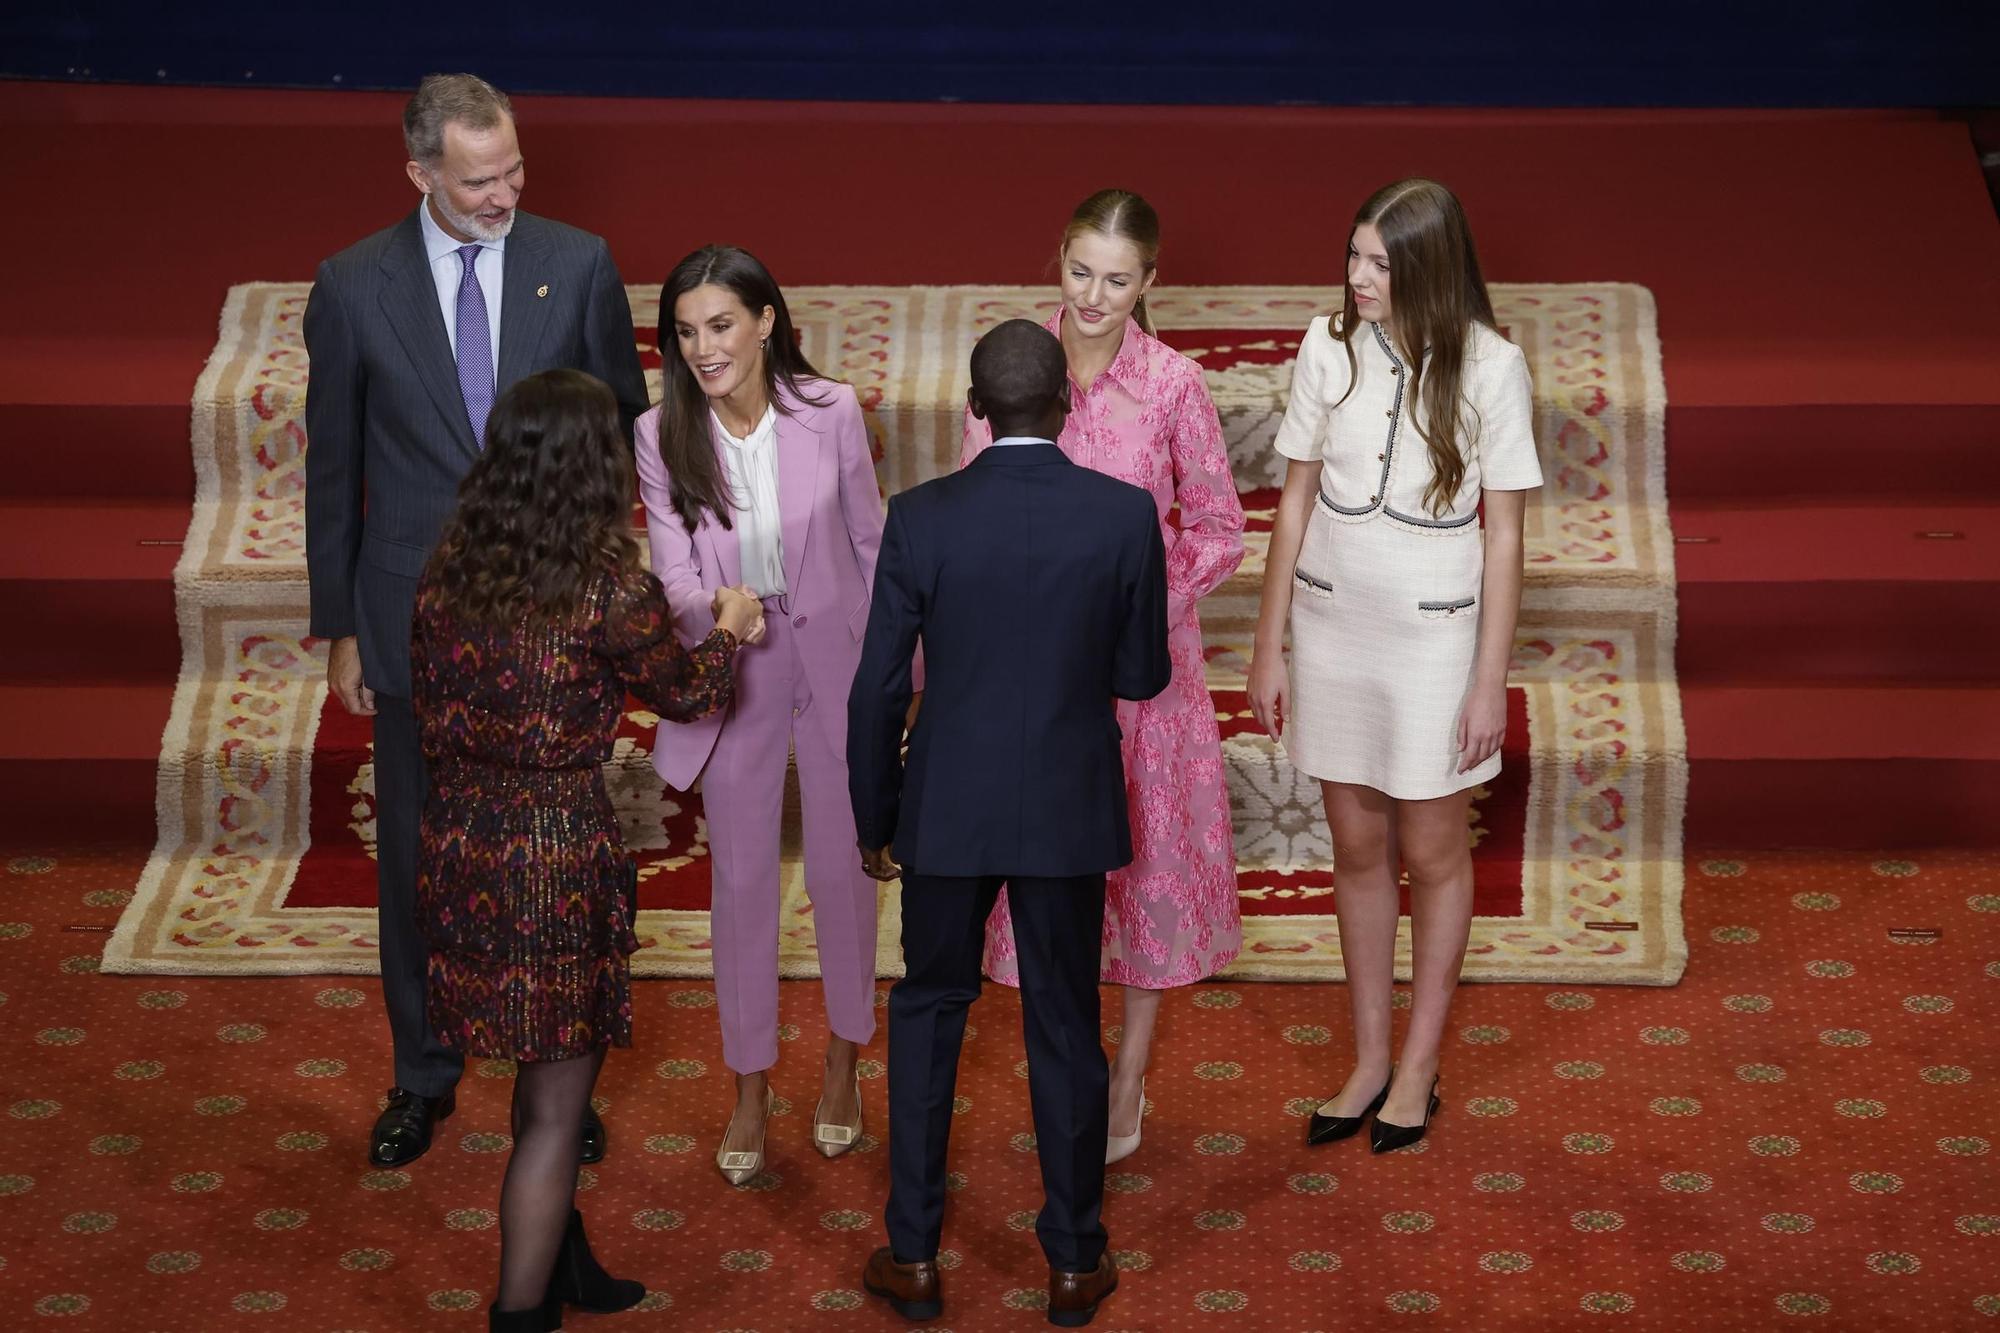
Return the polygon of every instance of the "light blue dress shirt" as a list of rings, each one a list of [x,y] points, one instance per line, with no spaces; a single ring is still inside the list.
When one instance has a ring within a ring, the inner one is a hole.
[[[465,244],[448,235],[436,222],[426,198],[419,206],[420,226],[454,360],[457,356],[456,302],[464,265],[456,252]],[[498,357],[501,328],[501,308],[505,238],[497,241],[475,242],[482,247],[474,262],[474,269],[487,307],[488,323],[496,386],[498,382]]]

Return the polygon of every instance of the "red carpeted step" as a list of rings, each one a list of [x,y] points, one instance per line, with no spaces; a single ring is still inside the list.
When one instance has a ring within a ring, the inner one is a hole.
[[[195,487],[189,445],[189,406],[185,401],[144,404],[73,403],[69,404],[0,403],[0,439],[22,445],[8,454],[8,494],[15,499],[76,504],[93,500],[191,504]]]
[[[1046,282],[1049,245],[1075,200],[1102,183],[1097,166],[1050,156],[1050,143],[1120,142],[1120,177],[1151,195],[1166,221],[1169,283],[1337,282],[1341,265],[1325,221],[1415,165],[1454,184],[1472,212],[1489,275],[1501,280],[1641,282],[1658,297],[1676,500],[1754,494],[1882,494],[1945,486],[1992,494],[2000,426],[2000,331],[1987,315],[2000,301],[2000,237],[1965,129],[1923,112],[1549,111],[1280,108],[1032,107],[711,102],[521,97],[523,144],[538,163],[527,206],[604,234],[629,281],[656,281],[692,246],[717,237],[751,245],[787,283]],[[0,83],[0,151],[11,187],[27,198],[89,199],[107,178],[152,203],[142,244],[117,212],[38,207],[0,214],[0,241],[13,253],[53,257],[15,273],[7,295],[18,325],[59,343],[37,363],[0,356],[0,403],[32,403],[59,378],[70,401],[87,402],[101,384],[182,411],[230,282],[308,278],[316,262],[414,206],[393,136],[403,100],[395,94],[96,87]],[[688,216],[675,177],[625,169],[672,140],[723,140],[787,178],[795,192],[844,198],[860,182],[889,210],[933,197],[938,162],[981,161],[1008,178],[1010,189],[945,229],[884,227],[881,209],[835,210],[806,219],[774,214],[758,199],[714,195]],[[1898,251],[1892,325],[1858,312],[1855,282],[1834,279],[1881,245],[1878,210],[1854,207],[1855,179],[1921,222],[1923,243]],[[275,184],[244,162],[313,162],[312,205],[285,210],[285,226],[216,227],[215,218],[269,218]],[[1550,201],[1582,201],[1592,226],[1549,227]],[[1241,225],[1246,200],[1262,225]]]
[[[145,682],[168,687],[179,673],[180,653],[172,576],[190,516],[185,504],[0,504],[0,622],[9,625],[8,643],[0,658],[0,682]]]
[[[1831,403],[1709,404],[1672,401],[1677,387],[1670,364],[1667,421],[1668,494],[1677,511],[1686,504],[1741,505],[1750,497],[1765,505],[1794,499],[1855,504],[1904,503],[1927,496],[1955,495],[1961,501],[2000,501],[2000,405],[1880,403]],[[1967,372],[1992,378],[1991,368]]]
[[[72,335],[0,336],[0,438],[7,457],[7,495],[12,499],[72,498],[191,503],[194,491],[189,445],[190,396],[214,341],[212,328],[205,334],[123,336],[108,331]],[[218,291],[214,304],[219,311],[223,293]]]
[[[1882,685],[1871,687],[1766,686],[1753,688],[1686,685],[1681,693],[1690,760],[1687,832],[1692,849],[1792,847],[1883,848],[1917,846],[1994,846],[2000,835],[2000,689]]]
[[[2000,502],[1859,507],[1823,506],[1728,508],[1682,505],[1673,510],[1680,595],[1679,673],[1684,684],[1897,680],[1913,682],[2000,681]]]
[[[161,737],[172,706],[172,686],[165,683],[148,685],[0,684],[0,790],[6,791],[5,822],[11,834],[80,836],[99,844],[150,846],[155,836],[155,782]]]

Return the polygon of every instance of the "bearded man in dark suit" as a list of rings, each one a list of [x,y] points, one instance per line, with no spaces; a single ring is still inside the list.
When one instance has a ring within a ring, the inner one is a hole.
[[[426,776],[410,701],[409,648],[415,587],[464,476],[481,449],[486,417],[499,393],[521,378],[552,367],[584,370],[609,383],[628,426],[648,406],[628,302],[606,243],[595,235],[518,210],[526,170],[507,96],[470,74],[425,77],[405,109],[406,173],[423,198],[413,213],[320,264],[303,323],[310,363],[306,511],[312,635],[329,640],[328,686],[351,713],[374,718],[381,974],[394,1048],[394,1083],[370,1141],[371,1164],[398,1167],[428,1151],[435,1122],[452,1114],[463,1058],[432,1031],[424,1012],[427,948],[415,916],[417,829],[426,794]],[[604,1127],[591,1112],[584,1127],[583,1161],[599,1160],[604,1151]]]

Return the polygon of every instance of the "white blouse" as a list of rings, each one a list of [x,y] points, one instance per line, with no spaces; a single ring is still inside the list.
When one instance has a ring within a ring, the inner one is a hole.
[[[1307,328],[1295,366],[1289,403],[1273,445],[1279,454],[1296,461],[1322,461],[1320,488],[1324,504],[1340,519],[1357,523],[1381,514],[1404,525],[1424,529],[1459,528],[1476,521],[1481,490],[1526,490],[1543,484],[1533,436],[1532,386],[1522,349],[1482,324],[1473,323],[1462,373],[1462,411],[1458,438],[1468,466],[1448,509],[1435,513],[1424,499],[1433,477],[1428,445],[1412,424],[1424,410],[1407,392],[1407,368],[1387,337],[1372,323],[1354,336],[1354,388],[1341,403],[1351,381],[1346,349],[1330,332],[1330,316],[1319,316]]]
[[[715,428],[724,443],[734,501],[734,523],[739,545],[741,578],[761,598],[787,593],[782,546],[776,447],[777,421],[776,407],[769,407],[745,440],[733,436],[712,412]]]

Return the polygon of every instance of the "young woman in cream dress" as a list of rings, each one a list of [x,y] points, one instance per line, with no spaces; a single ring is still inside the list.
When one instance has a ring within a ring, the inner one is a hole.
[[[1462,207],[1444,186],[1420,178],[1388,185],[1364,203],[1349,234],[1344,310],[1314,319],[1303,337],[1287,412],[1274,445],[1289,466],[1269,549],[1250,677],[1252,710],[1301,772],[1319,780],[1335,847],[1337,917],[1353,1012],[1355,1063],[1343,1087],[1311,1117],[1310,1143],[1350,1137],[1373,1114],[1372,1147],[1384,1152],[1422,1139],[1435,1108],[1440,1047],[1470,930],[1473,883],[1467,820],[1472,789],[1497,775],[1506,716],[1506,684],[1522,583],[1524,494],[1542,483],[1532,432],[1531,387],[1523,352],[1498,332]],[[1400,868],[1408,873],[1412,909],[1414,1002],[1399,1061],[1392,1061],[1391,996]]]

